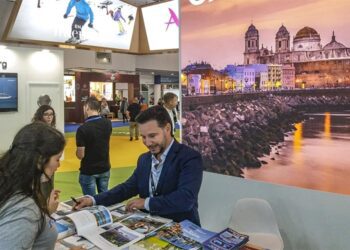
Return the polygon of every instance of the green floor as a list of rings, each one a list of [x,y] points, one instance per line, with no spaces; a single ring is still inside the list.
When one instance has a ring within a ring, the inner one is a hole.
[[[82,195],[81,187],[78,180],[79,172],[74,170],[73,172],[57,172],[55,175],[55,188],[61,191],[60,197],[60,201],[64,201],[69,200],[71,196],[78,197]],[[123,182],[129,177],[130,177],[135,167],[121,167],[116,168],[111,168],[111,175],[109,184],[109,188],[113,187],[118,184]],[[112,133],[113,136],[129,136],[129,129],[128,125],[123,127],[113,128]],[[67,138],[71,137],[75,137],[75,131],[70,133],[65,133],[65,137]],[[180,130],[178,129],[175,134],[175,138],[179,141]]]
[[[60,172],[55,174],[55,188],[61,191],[60,197],[60,201],[64,201],[69,200],[71,196],[77,197],[82,196],[82,193],[78,179],[79,174],[78,170],[73,172]],[[126,167],[124,168],[119,168],[111,169],[111,175],[109,184],[109,188],[113,187],[118,184],[123,182],[129,177],[130,177],[135,167]]]

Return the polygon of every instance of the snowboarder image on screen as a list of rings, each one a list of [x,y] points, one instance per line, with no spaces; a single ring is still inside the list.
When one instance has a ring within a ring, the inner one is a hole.
[[[81,37],[82,28],[89,18],[89,22],[88,26],[89,28],[93,28],[94,15],[92,10],[88,3],[84,0],[70,0],[67,8],[66,12],[63,17],[67,18],[71,11],[74,6],[76,9],[76,16],[73,21],[71,28],[71,38],[66,41],[66,43],[73,43],[77,44],[82,42]]]
[[[119,31],[118,35],[124,35],[126,32],[124,27],[121,21],[122,20],[123,20],[125,24],[126,21],[122,15],[121,8],[123,7],[121,6],[120,5],[114,13],[113,12],[111,9],[110,14],[112,18],[112,19],[118,23]]]
[[[134,19],[133,15],[131,13],[128,17],[128,21],[129,19],[128,24],[129,26],[130,24]]]
[[[43,0],[37,0],[37,8],[41,8],[41,4],[42,2],[41,1]],[[55,0],[57,1],[59,0]]]
[[[106,9],[106,14],[107,16],[109,12],[108,7],[108,6],[113,4],[114,3],[110,0],[106,0],[102,2],[97,6],[97,7],[101,9]]]

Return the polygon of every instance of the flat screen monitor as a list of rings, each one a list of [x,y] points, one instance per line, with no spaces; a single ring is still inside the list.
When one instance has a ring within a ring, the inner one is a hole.
[[[142,13],[145,25],[147,37],[148,42],[150,50],[154,50],[179,49],[179,0],[174,0],[163,3],[142,8]]]
[[[0,112],[18,111],[18,80],[17,73],[0,73]]]
[[[22,2],[12,29],[8,36],[9,40],[30,41],[45,41],[57,43],[65,43],[75,45],[83,45],[118,49],[129,50],[133,33],[137,9],[138,8],[119,0],[22,0]]]

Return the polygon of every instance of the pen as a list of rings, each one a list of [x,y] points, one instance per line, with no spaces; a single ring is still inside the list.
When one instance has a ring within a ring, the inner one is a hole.
[[[71,197],[72,201],[76,203],[77,204],[81,203],[74,198],[75,197]]]

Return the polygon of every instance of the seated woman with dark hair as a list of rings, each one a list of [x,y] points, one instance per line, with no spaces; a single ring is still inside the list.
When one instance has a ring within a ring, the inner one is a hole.
[[[53,189],[48,200],[41,190],[41,179],[43,174],[52,174],[56,171],[60,164],[59,162],[65,145],[65,140],[63,134],[54,128],[38,122],[27,125],[18,132],[13,141],[11,148],[1,156],[0,161],[0,249],[53,249],[57,238],[57,232],[53,222],[51,219],[50,214],[56,211],[59,201],[59,191]]]
[[[55,128],[56,124],[56,115],[54,110],[50,105],[46,105],[44,104],[39,107],[35,113],[33,119],[32,117],[32,122],[42,122],[46,124],[51,127]],[[41,177],[42,192],[47,199],[50,195],[50,194],[54,187],[54,177],[53,173],[46,173],[44,172]]]
[[[52,127],[55,127],[56,125],[56,115],[54,109],[49,105],[41,105],[37,110],[32,119],[32,122],[36,122],[39,121],[43,122]]]

